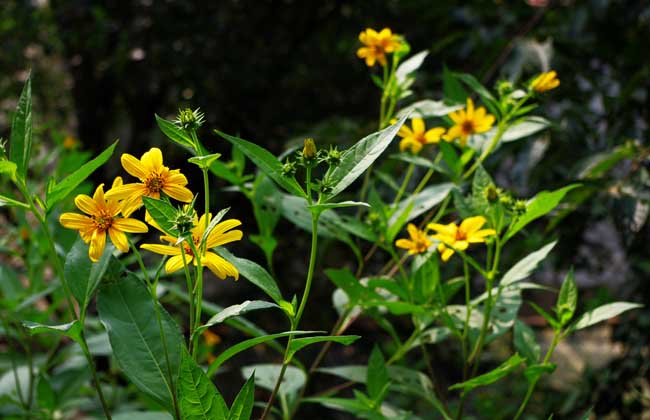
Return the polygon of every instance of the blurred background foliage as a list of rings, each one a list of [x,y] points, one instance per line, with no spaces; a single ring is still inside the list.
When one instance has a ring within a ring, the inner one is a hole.
[[[498,184],[524,197],[578,180],[584,185],[548,223],[559,227],[554,263],[546,265],[536,280],[557,287],[569,265],[574,265],[585,309],[615,297],[650,302],[650,268],[648,215],[650,207],[650,144],[650,63],[647,44],[650,39],[650,5],[645,1],[586,0],[468,1],[304,1],[234,0],[211,2],[168,0],[112,1],[70,0],[3,0],[0,9],[0,135],[7,139],[11,115],[29,68],[33,73],[38,148],[45,163],[32,170],[47,171],[47,145],[77,138],[79,149],[95,154],[120,137],[117,154],[127,151],[137,156],[152,146],[165,143],[154,122],[154,113],[171,119],[180,106],[201,107],[208,119],[201,139],[211,151],[229,154],[229,148],[209,131],[216,128],[262,144],[277,153],[309,134],[321,144],[351,142],[375,130],[379,93],[368,78],[368,68],[355,54],[361,29],[389,27],[407,38],[414,53],[427,48],[430,52],[414,86],[416,99],[442,99],[442,67],[473,74],[491,88],[500,79],[522,81],[541,71],[556,69],[562,82],[539,111],[553,122],[553,128],[538,138],[506,146],[488,165]],[[573,360],[565,370],[569,375],[547,385],[545,397],[536,401],[539,413],[553,409],[560,418],[571,418],[591,407],[599,418],[632,418],[650,410],[649,355],[650,315],[646,309],[622,325],[611,324],[593,335],[576,338],[562,356]],[[331,325],[336,316],[329,303],[333,287],[323,278],[316,288],[313,302],[327,302],[326,307],[308,314],[306,328]],[[280,280],[299,290],[305,262],[281,251],[275,261]],[[287,246],[307,248],[307,238],[289,223],[280,224],[280,250]],[[241,282],[236,286],[214,285],[214,301],[231,304],[235,295],[247,296],[251,289]],[[510,264],[549,238],[538,232],[511,246]],[[323,267],[354,263],[346,251],[332,246],[325,249]],[[496,413],[512,396],[507,392],[479,396],[486,413]],[[227,202],[252,230],[254,219],[237,205],[245,200],[217,192],[219,206]],[[169,166],[183,166],[183,150],[166,147]],[[120,173],[119,165],[107,165],[96,179],[100,182]],[[262,254],[252,246],[243,245],[238,251],[262,262]],[[371,338],[377,327],[361,321],[355,330]],[[365,358],[360,348],[356,355],[332,353],[331,358]],[[530,312],[529,324],[538,322]]]

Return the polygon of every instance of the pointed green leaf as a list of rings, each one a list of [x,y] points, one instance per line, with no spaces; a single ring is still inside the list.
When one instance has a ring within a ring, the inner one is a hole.
[[[101,257],[98,262],[94,263],[88,257],[89,247],[79,236],[74,244],[66,256],[64,267],[64,274],[69,287],[73,295],[79,304],[82,313],[85,311],[93,296],[95,291],[106,271],[109,265],[114,249],[113,245],[107,244]]]
[[[225,308],[217,314],[212,317],[203,325],[196,329],[195,334],[201,334],[206,329],[212,326],[223,322],[230,318],[240,316],[248,312],[264,309],[273,308],[280,308],[276,304],[264,301],[252,301],[248,300],[238,305],[233,305]]]
[[[503,277],[500,284],[506,286],[517,282],[523,280],[528,277],[541,261],[543,261],[553,248],[558,241],[553,241],[536,251],[528,255],[514,265]]]
[[[5,195],[0,195],[0,207],[8,206],[21,207],[25,209],[29,209],[30,208],[28,204],[22,202],[9,197],[3,196]],[[12,162],[8,162],[12,164],[14,163]]]
[[[516,320],[514,326],[514,331],[513,335],[514,341],[514,346],[517,352],[527,359],[527,364],[530,365],[535,363],[539,360],[540,354],[540,347],[536,340],[534,331],[527,325],[520,320]]]
[[[177,209],[167,202],[165,201],[145,196],[143,196],[142,198],[145,206],[150,215],[154,220],[162,229],[166,233],[172,236],[176,237],[180,234],[174,223],[177,213]]]
[[[214,162],[221,157],[221,153],[210,154],[201,156],[197,156],[189,158],[187,162],[193,163],[202,169],[209,169]]]
[[[23,321],[23,325],[31,335],[43,333],[54,333],[59,335],[63,335],[72,339],[77,342],[81,342],[81,327],[78,321],[76,320],[69,323],[58,325],[48,325],[27,321]]]
[[[348,335],[344,336],[321,336],[302,338],[294,339],[291,343],[288,349],[287,353],[286,362],[290,361],[295,353],[307,346],[317,343],[324,342],[334,342],[339,343],[344,345],[348,345],[360,338],[360,336],[354,335]]]
[[[392,228],[405,212],[407,212],[404,223],[412,220],[429,210],[443,201],[454,187],[454,183],[443,183],[428,186],[417,194],[413,195],[406,199],[399,202],[395,212],[388,223]],[[404,224],[398,228],[398,232]]]
[[[214,250],[215,252],[228,261],[233,264],[240,274],[241,275],[253,284],[262,290],[277,303],[279,304],[284,300],[279,289],[276,282],[270,274],[260,265],[252,261],[242,258],[238,258],[224,248],[221,247]]]
[[[53,388],[51,383],[45,375],[41,374],[38,378],[38,383],[36,391],[38,406],[41,409],[45,409],[51,412],[57,408],[57,394]]]
[[[236,397],[233,403],[227,420],[249,420],[251,416],[254,403],[255,385],[255,375],[253,373],[244,385]]]
[[[462,389],[464,393],[470,392],[473,388],[491,384],[501,379],[506,376],[519,366],[525,359],[521,357],[518,353],[516,353],[498,367],[491,371],[464,382],[455,384],[449,387],[449,390]]]
[[[534,197],[528,201],[525,213],[517,218],[511,225],[503,238],[503,242],[505,242],[511,238],[520,230],[534,220],[545,215],[555,208],[565,196],[567,192],[580,186],[580,184],[574,184],[552,191],[543,191],[539,193]]]
[[[156,302],[164,333],[171,366],[167,365],[160,329],[151,296],[143,282],[131,272],[125,272],[119,279],[103,283],[98,293],[97,304],[100,319],[108,334],[113,353],[124,374],[144,393],[172,412],[172,397],[175,387],[169,381],[170,374],[176,378],[181,358],[180,350],[184,343],[179,327],[163,307]]]
[[[163,134],[171,140],[176,143],[182,146],[193,150],[194,148],[192,140],[186,132],[177,126],[172,122],[165,119],[155,114],[155,118],[158,126]]]
[[[579,330],[616,316],[626,311],[643,307],[643,305],[629,302],[615,302],[609,304],[603,305],[585,313],[572,325],[571,330]]]
[[[541,117],[535,116],[531,116],[522,119],[509,127],[504,133],[501,139],[502,142],[510,142],[524,138],[541,131],[548,127],[551,123],[549,121]]]
[[[212,382],[198,365],[194,361],[187,351],[183,347],[181,355],[181,360],[177,383],[179,408],[182,418],[186,420],[203,420],[224,419],[228,417],[229,411],[223,398]]]
[[[500,115],[498,101],[494,97],[473,75],[464,73],[454,73],[454,77],[455,77],[463,82],[467,85],[479,95],[490,112],[491,113],[498,117]]]
[[[350,207],[370,207],[369,203],[364,202],[350,201],[343,201],[345,202],[331,203],[325,203],[308,206],[309,209],[317,210],[322,211],[330,209]]]
[[[443,91],[445,99],[457,103],[463,103],[459,108],[463,108],[465,104],[465,101],[468,95],[460,81],[455,77],[455,73],[449,70],[446,65],[443,65]]]
[[[573,269],[571,269],[566,276],[561,287],[557,300],[556,307],[556,313],[561,326],[566,325],[572,318],[575,312],[577,304],[578,292],[577,286],[574,278]]]
[[[25,179],[29,165],[32,143],[32,101],[31,74],[29,74],[26,81],[20,96],[17,107],[12,119],[12,124],[9,145],[9,159],[16,164],[16,173],[23,179]]]
[[[539,314],[555,329],[559,328],[559,324],[558,321],[542,308],[533,302],[528,302],[531,307]]]
[[[241,352],[257,345],[282,337],[293,335],[300,335],[317,333],[320,331],[289,331],[286,332],[262,336],[246,340],[230,347],[220,354],[216,358],[208,368],[207,375],[210,377],[214,376],[220,366],[232,357]]]
[[[551,374],[555,371],[556,365],[551,363],[547,363],[543,364],[534,364],[527,367],[524,371],[524,375],[529,383],[533,383],[537,382],[542,375],[546,373]]]
[[[341,161],[336,167],[329,169],[324,178],[332,188],[330,192],[324,196],[324,201],[328,201],[344,190],[361,175],[365,172],[368,167],[377,159],[390,144],[408,116],[404,116],[394,124],[378,132],[372,134],[364,138],[342,153]]]
[[[395,73],[395,77],[399,85],[406,81],[407,77],[414,72],[420,68],[429,53],[429,50],[424,50],[410,57],[399,65]]]
[[[367,391],[370,398],[376,401],[378,397],[386,385],[388,384],[389,378],[384,358],[379,347],[375,345],[372,351],[368,362],[368,366],[366,382],[367,386]]]
[[[97,169],[105,163],[106,163],[113,153],[118,141],[116,140],[115,142],[96,157],[83,165],[61,181],[53,186],[51,190],[48,190],[46,197],[46,202],[47,210],[50,211],[54,206],[56,204],[62,200],[84,181]]]
[[[267,150],[251,142],[215,130],[215,133],[239,148],[258,168],[282,187],[293,195],[305,198],[306,194],[295,179],[293,177],[285,176],[282,169],[282,163],[272,154]]]

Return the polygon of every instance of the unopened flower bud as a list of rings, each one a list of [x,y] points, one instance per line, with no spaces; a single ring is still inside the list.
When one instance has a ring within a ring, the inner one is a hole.
[[[282,168],[282,172],[284,176],[288,176],[288,177],[296,175],[295,174],[297,169],[296,166],[296,162],[287,160],[283,165]]]
[[[199,111],[199,107],[195,110],[191,110],[189,107],[184,109],[179,109],[179,113],[175,122],[179,127],[186,130],[199,128],[205,121],[203,113]]]
[[[310,160],[316,157],[317,153],[317,151],[315,143],[313,139],[312,138],[308,138],[304,140],[304,145],[302,153],[303,158],[307,160]]]

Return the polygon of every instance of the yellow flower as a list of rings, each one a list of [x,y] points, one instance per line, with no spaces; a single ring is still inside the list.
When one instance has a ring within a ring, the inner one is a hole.
[[[426,228],[436,231],[436,234],[431,238],[439,240],[438,250],[441,255],[442,260],[446,262],[455,253],[454,249],[463,251],[468,248],[470,243],[485,243],[485,236],[496,235],[495,229],[480,229],[486,223],[486,219],[482,216],[476,216],[465,219],[458,227],[454,222],[446,225],[434,223],[429,223]]]
[[[63,143],[63,147],[68,150],[70,150],[74,149],[79,146],[79,141],[75,138],[70,135],[67,135],[64,140]]]
[[[104,196],[103,184],[99,184],[92,198],[84,194],[78,195],[75,199],[76,206],[89,216],[76,213],[63,213],[60,217],[60,223],[66,228],[79,230],[80,235],[84,242],[89,243],[89,257],[93,262],[97,262],[103,253],[106,240],[106,233],[108,233],[113,244],[122,252],[128,252],[129,247],[125,232],[132,233],[141,233],[149,231],[147,227],[142,221],[130,218],[121,218],[117,217],[121,210],[121,206],[116,199],[109,199]],[[118,177],[113,181],[113,188],[120,186],[122,182],[122,178]]]
[[[414,224],[408,224],[407,230],[411,239],[398,239],[395,243],[396,246],[400,248],[407,249],[410,255],[418,254],[426,252],[432,243],[427,236],[424,231],[419,230]]]
[[[462,109],[448,114],[454,124],[443,137],[446,141],[452,141],[459,137],[461,146],[465,146],[470,135],[486,132],[491,128],[495,121],[495,117],[491,114],[487,114],[484,107],[480,107],[475,110],[473,102],[471,98],[467,98],[467,105],[466,109]]]
[[[386,53],[391,53],[395,51],[400,47],[401,43],[400,37],[392,32],[389,28],[384,28],[378,34],[375,30],[368,28],[359,34],[359,40],[365,45],[357,50],[357,56],[365,60],[367,67],[373,67],[377,60],[382,66],[386,66],[387,62],[386,57]]]
[[[241,225],[241,221],[234,219],[228,219],[217,224],[207,237],[206,244],[206,250],[201,257],[202,264],[211,270],[215,275],[221,279],[231,276],[237,280],[239,276],[237,269],[229,262],[216,254],[207,250],[224,244],[239,240],[244,236],[241,230],[229,230],[235,227]],[[167,273],[172,273],[184,267],[183,260],[183,256],[179,245],[176,245],[178,238],[166,235],[160,237],[160,239],[174,245],[145,244],[140,247],[159,254],[172,256],[166,263],[165,268]],[[199,249],[201,239],[205,231],[206,226],[210,221],[212,215],[208,214],[208,219],[204,214],[200,219],[194,218],[194,226],[191,230],[192,236],[195,248]],[[193,262],[195,266],[198,265],[191,246],[185,240],[182,244],[186,263]]]
[[[530,84],[530,89],[538,93],[542,93],[555,88],[560,85],[560,80],[556,78],[557,74],[555,71],[551,71],[539,74]]]
[[[202,335],[205,341],[206,345],[213,347],[218,344],[222,342],[222,340],[220,336],[216,334],[211,331],[207,329],[203,331]]]
[[[400,142],[400,152],[410,148],[412,153],[418,154],[424,144],[433,144],[438,143],[445,129],[441,127],[437,127],[427,130],[426,129],[425,124],[422,118],[413,118],[411,121],[412,129],[405,125],[401,127],[397,135],[403,139]]]
[[[192,202],[193,193],[185,187],[188,182],[185,176],[178,170],[171,170],[163,164],[163,158],[160,149],[153,148],[144,153],[140,160],[131,155],[126,153],[121,156],[121,162],[125,170],[133,176],[139,178],[142,182],[122,185],[107,192],[107,197],[125,201],[123,205],[123,214],[127,217],[142,205],[142,195],[158,199],[161,191],[170,197],[182,202]]]

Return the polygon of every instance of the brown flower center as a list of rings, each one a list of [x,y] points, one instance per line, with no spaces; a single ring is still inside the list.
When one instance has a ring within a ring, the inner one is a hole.
[[[93,219],[97,229],[104,231],[108,230],[111,226],[113,222],[113,217],[107,214],[101,214],[98,216],[93,216]]]
[[[461,129],[464,134],[469,135],[474,134],[475,132],[474,122],[471,120],[465,120],[461,125]]]
[[[156,174],[154,174],[146,180],[145,184],[148,190],[152,193],[159,193],[162,189],[164,186],[164,181],[160,175]]]
[[[416,140],[417,141],[422,144],[426,144],[426,140],[425,135],[424,133],[419,133],[414,136]]]

